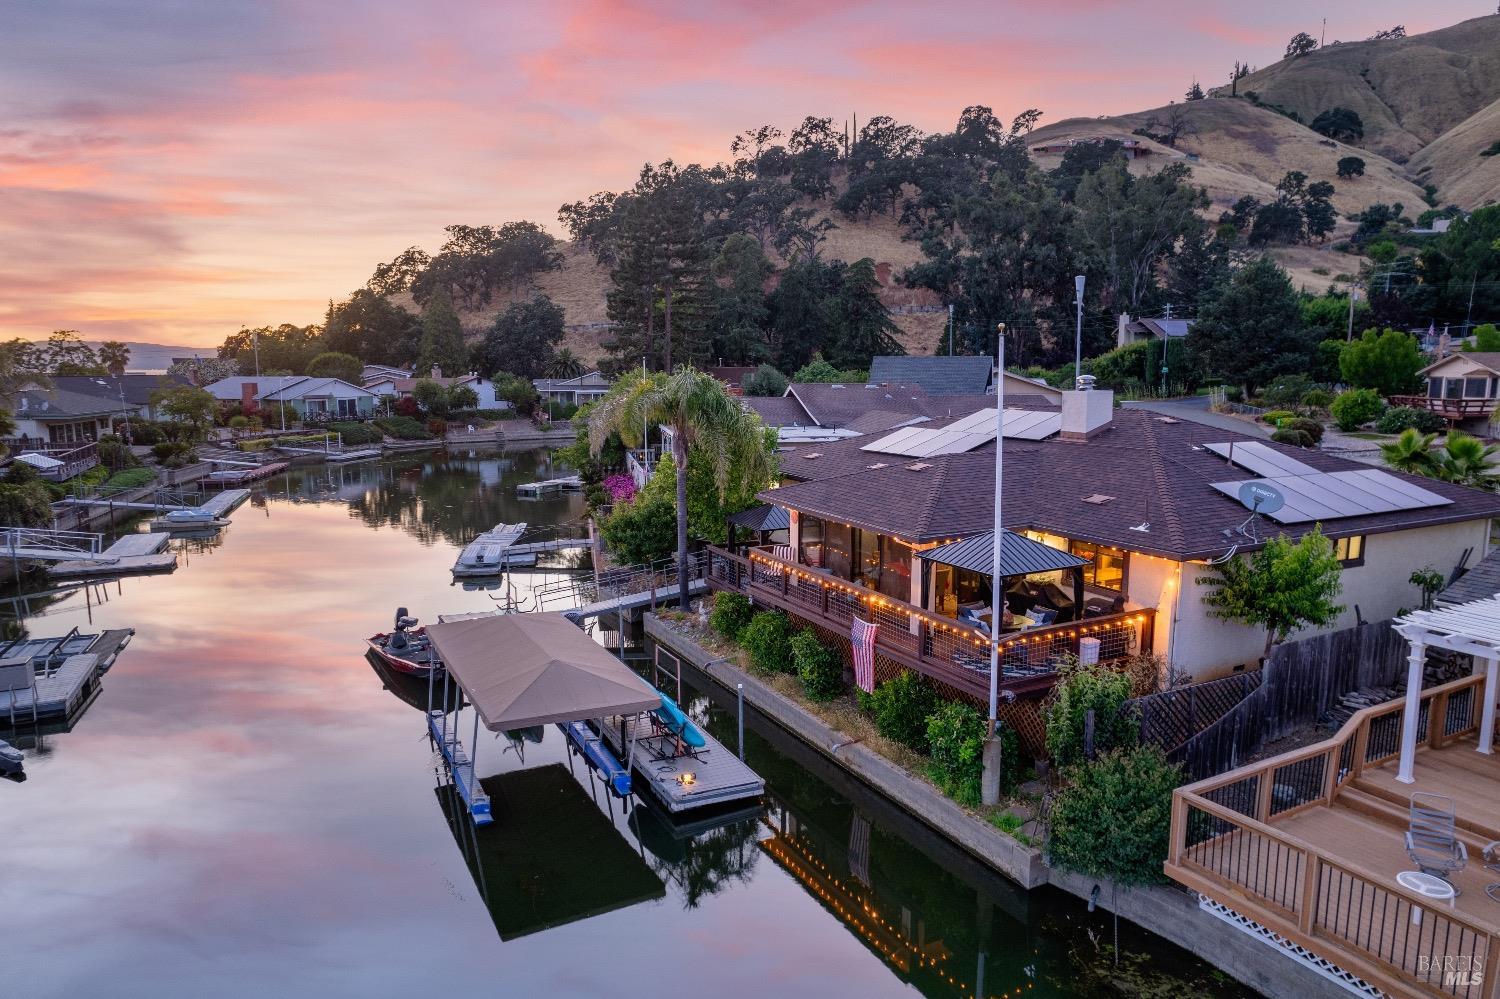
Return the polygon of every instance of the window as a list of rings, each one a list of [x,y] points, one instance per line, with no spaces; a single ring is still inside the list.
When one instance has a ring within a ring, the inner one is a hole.
[[[824,561],[823,552],[824,520],[799,513],[799,536],[798,561],[809,566],[821,567]]]
[[[356,399],[350,398],[338,398],[336,402],[338,415],[342,417],[354,417],[358,415],[358,403]]]
[[[1427,394],[1429,398],[1442,398],[1444,379],[1436,377],[1428,377],[1428,385]]]
[[[830,573],[844,579],[851,579],[852,546],[851,529],[848,525],[843,525],[824,521],[823,568]]]
[[[1364,564],[1364,554],[1365,540],[1364,536],[1351,536],[1334,539],[1334,550],[1336,558],[1344,567],[1355,567]]]
[[[1470,377],[1465,380],[1465,385],[1464,394],[1466,398],[1482,398],[1486,397],[1488,387],[1489,379],[1484,377]]]
[[[912,551],[909,546],[889,536],[882,536],[880,544],[880,573],[877,588],[882,594],[905,601],[911,599],[911,577]]]
[[[1081,569],[1086,584],[1120,593],[1124,593],[1128,559],[1128,554],[1119,549],[1077,541],[1072,541],[1069,550],[1074,556],[1091,561]]]
[[[1448,378],[1446,381],[1445,397],[1449,399],[1457,399],[1462,398],[1464,389],[1464,379],[1458,378]]]

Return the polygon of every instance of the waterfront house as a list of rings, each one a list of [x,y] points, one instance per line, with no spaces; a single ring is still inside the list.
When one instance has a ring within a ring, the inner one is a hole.
[[[17,393],[13,416],[16,440],[11,442],[13,446],[58,445],[91,442],[110,432],[112,423],[116,418],[139,417],[139,408],[102,389],[97,394],[81,392],[55,385],[47,389],[32,387]]]
[[[1430,410],[1452,421],[1469,420],[1486,420],[1494,415],[1500,395],[1500,353],[1461,351],[1449,354],[1420,370],[1418,374],[1424,381],[1425,390],[1421,394],[1392,396],[1392,404]]]
[[[373,392],[340,379],[327,377],[265,375],[261,376],[231,376],[204,387],[219,402],[238,402],[247,409],[285,401],[303,419],[315,421],[325,419],[366,419],[373,416],[377,397]]]
[[[531,380],[543,405],[556,403],[578,406],[597,401],[609,391],[610,383],[598,370],[570,378],[538,378]]]
[[[474,372],[454,377],[443,376],[439,367],[433,366],[429,374],[420,378],[404,372],[389,372],[377,374],[364,383],[364,388],[383,398],[391,400],[414,397],[416,385],[421,381],[432,381],[445,387],[466,386],[474,391],[478,400],[476,409],[510,409],[512,404],[498,398],[493,382]]]
[[[1060,409],[1007,407],[1003,523],[1019,536],[1081,561],[1077,567],[1051,563],[1026,573],[1001,572],[1009,621],[1001,624],[1002,667],[1019,681],[1048,673],[1057,653],[1086,651],[1106,659],[1144,650],[1163,656],[1176,677],[1205,679],[1258,664],[1265,632],[1209,616],[1204,600],[1209,561],[1243,556],[1279,533],[1296,538],[1320,525],[1344,566],[1343,614],[1331,628],[1387,617],[1421,600],[1407,576],[1427,564],[1446,575],[1487,552],[1490,519],[1500,515],[1500,496],[1392,472],[1142,410],[1113,410],[1111,393],[1072,391]],[[825,602],[818,589],[833,590],[836,604],[875,600],[880,613],[915,638],[904,664],[936,676],[975,666],[971,653],[937,652],[930,631],[982,645],[993,622],[984,619],[993,584],[984,542],[953,549],[992,530],[994,490],[994,409],[961,418],[921,422],[891,431],[789,449],[781,459],[783,482],[761,498],[790,511],[789,546],[749,553],[748,585],[758,581]],[[1237,497],[1248,481],[1284,493],[1287,506],[1270,514],[1252,514]],[[798,615],[810,606],[788,597],[777,603]]]
[[[118,403],[130,411],[130,418],[157,420],[156,396],[165,389],[178,385],[188,385],[187,378],[147,373],[127,373],[118,378],[111,375],[89,376],[54,376],[51,380],[54,388]]]

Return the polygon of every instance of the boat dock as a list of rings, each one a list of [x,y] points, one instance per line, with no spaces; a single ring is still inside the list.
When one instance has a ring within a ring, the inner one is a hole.
[[[368,448],[348,449],[338,448],[328,449],[311,447],[279,446],[275,449],[286,454],[298,457],[313,457],[336,463],[340,463],[378,458],[382,453],[379,448]]]
[[[546,496],[566,491],[576,491],[582,489],[581,477],[577,475],[563,477],[517,485],[517,497],[524,499],[540,499]]]
[[[448,713],[440,709],[429,709],[427,718],[430,735],[439,748],[447,765],[454,787],[476,826],[488,825],[492,820],[489,797],[475,776],[473,763],[463,745],[455,724],[450,728],[448,721]]]
[[[480,534],[461,551],[452,568],[452,575],[458,578],[486,577],[499,575],[509,563],[513,547],[527,527],[526,522],[515,524],[498,524],[493,528]],[[530,557],[535,560],[534,552]]]
[[[227,490],[233,492],[245,492],[248,496],[248,491],[236,488],[246,483],[262,480],[284,471],[290,467],[290,463],[282,461],[250,466],[215,470],[199,481],[202,486]]]
[[[674,814],[761,796],[765,782],[747,765],[712,736],[700,728],[705,744],[702,748],[677,756],[675,736],[656,730],[647,715],[638,715],[604,727],[603,735],[614,753],[623,760],[629,755],[628,741],[635,740],[633,767],[635,778],[648,787],[669,811]]]
[[[168,571],[176,566],[176,554],[162,553],[169,540],[165,534],[129,534],[121,537],[107,547],[103,547],[103,534],[20,528],[0,528],[0,555],[8,555],[14,561],[52,562],[49,572],[53,577]]]
[[[593,617],[621,614],[632,618],[643,610],[652,609],[657,605],[676,602],[679,591],[676,582],[672,581],[647,591],[634,592],[602,599],[561,612],[579,623]],[[699,578],[689,581],[689,598],[701,595],[707,591],[707,581]]]
[[[249,498],[249,489],[227,489],[197,505],[182,501],[173,501],[170,497],[177,494],[158,492],[158,499],[120,502],[100,497],[68,497],[59,502],[71,505],[108,505],[118,509],[129,509],[167,513],[179,511],[193,512],[208,518],[224,516]]]
[[[109,668],[134,635],[133,629],[112,630],[97,634],[78,634],[76,630],[60,638],[20,639],[0,648],[0,715],[11,725],[72,713],[93,694],[99,676]]]

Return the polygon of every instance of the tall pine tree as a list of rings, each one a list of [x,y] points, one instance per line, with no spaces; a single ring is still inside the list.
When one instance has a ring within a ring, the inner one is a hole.
[[[464,341],[462,326],[446,288],[438,288],[430,295],[421,317],[422,333],[417,368],[419,374],[425,374],[436,365],[444,375],[452,377],[466,372],[468,351]]]

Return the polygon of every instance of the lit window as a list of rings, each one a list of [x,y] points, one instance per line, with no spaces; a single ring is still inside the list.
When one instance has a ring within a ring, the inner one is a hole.
[[[1337,560],[1346,567],[1363,565],[1365,536],[1352,536],[1334,539],[1334,549]]]
[[[1073,540],[1069,550],[1074,556],[1089,560],[1089,564],[1082,568],[1085,583],[1100,588],[1123,593],[1127,568],[1127,554],[1118,549]]]

